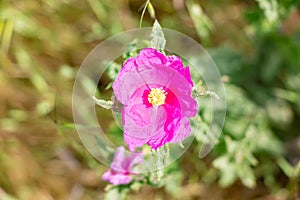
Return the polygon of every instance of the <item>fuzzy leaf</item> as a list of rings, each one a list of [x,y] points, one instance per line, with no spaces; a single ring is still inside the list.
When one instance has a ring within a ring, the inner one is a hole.
[[[157,20],[155,20],[152,30],[152,31],[151,35],[152,39],[150,43],[150,47],[160,50],[163,50],[165,48],[166,42],[163,31],[162,30],[160,25]]]
[[[111,109],[114,103],[111,101],[106,101],[101,99],[97,99],[97,98],[93,96],[92,98],[93,98],[97,105],[101,106],[103,108],[107,109]]]

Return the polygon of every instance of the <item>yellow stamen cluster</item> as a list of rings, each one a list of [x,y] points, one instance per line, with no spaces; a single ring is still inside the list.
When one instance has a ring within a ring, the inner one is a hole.
[[[154,106],[156,106],[164,104],[166,99],[167,92],[164,91],[163,88],[152,88],[148,96],[148,102],[152,104]]]

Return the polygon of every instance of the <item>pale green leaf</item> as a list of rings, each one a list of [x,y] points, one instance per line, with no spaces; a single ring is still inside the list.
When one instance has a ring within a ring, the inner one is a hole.
[[[0,20],[0,46],[3,51],[6,52],[8,51],[11,41],[13,30],[13,21],[9,20]]]
[[[152,4],[150,3],[152,2],[149,2],[147,8],[148,11],[152,19],[156,19],[155,12],[155,10]]]
[[[150,43],[150,47],[160,50],[164,50],[166,43],[166,42],[163,31],[162,30],[160,25],[157,20],[155,20],[152,30],[151,36],[152,38]]]
[[[187,0],[186,3],[187,8],[189,13],[191,17],[195,27],[198,34],[201,38],[202,39],[206,41],[209,39],[210,35],[211,32],[213,28],[213,24],[211,20],[209,18],[204,12],[202,8],[199,4],[194,1],[190,0]]]
[[[107,109],[111,109],[114,103],[111,101],[106,101],[101,99],[97,99],[97,98],[93,96],[92,98],[94,99],[95,103],[103,108]]]

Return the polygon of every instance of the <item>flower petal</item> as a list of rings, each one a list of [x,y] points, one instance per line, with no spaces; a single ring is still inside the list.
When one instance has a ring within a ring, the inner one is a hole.
[[[170,67],[174,69],[183,75],[190,84],[192,87],[193,85],[193,81],[192,83],[189,67],[184,67],[183,63],[180,57],[172,55],[173,56],[167,56],[167,61],[166,66]]]
[[[146,83],[143,79],[139,73],[136,69],[133,69],[133,70],[124,74],[120,77],[117,78],[114,82],[112,86],[116,97],[123,105],[127,105],[131,95],[135,92],[137,88],[142,86],[146,85]]]
[[[143,103],[138,105],[133,105],[125,106],[122,113],[124,129],[124,138],[130,150],[135,149],[143,145],[150,139],[156,135],[164,131],[164,125],[167,118],[165,109],[161,106],[148,108]],[[135,115],[137,113],[131,112],[131,108],[140,109],[143,115],[141,117],[139,111],[136,117]],[[151,121],[140,120],[143,118]],[[148,122],[146,123],[143,122]]]
[[[135,59],[135,65],[139,67],[139,66],[152,65],[158,65],[164,64],[166,63],[166,59],[165,55],[164,55],[155,49],[149,48],[145,48],[141,50]]]
[[[103,180],[115,185],[127,184],[131,182],[132,181],[132,177],[125,174],[121,174],[115,173],[111,170],[110,170],[106,172],[105,172],[102,177]]]
[[[113,161],[110,166],[111,166],[111,168],[115,171],[123,172],[127,171],[123,168],[122,163],[124,159],[125,161],[126,157],[125,150],[124,146],[120,146],[122,147],[119,147],[116,151],[114,155],[114,157]]]
[[[147,144],[153,148],[155,150],[157,150],[157,148],[162,146],[168,142],[170,142],[173,136],[174,132],[172,131],[167,131],[163,130],[157,133],[157,134],[150,138],[149,139],[147,142]]]
[[[172,143],[176,143],[181,141],[183,140],[190,135],[191,131],[190,120],[186,117],[185,117],[181,120],[180,124],[180,128],[174,133],[174,136],[171,141]]]

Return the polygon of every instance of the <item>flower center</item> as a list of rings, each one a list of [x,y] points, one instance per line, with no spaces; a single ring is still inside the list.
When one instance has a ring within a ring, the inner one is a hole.
[[[164,91],[163,88],[152,88],[148,96],[148,102],[152,104],[154,106],[156,106],[164,104],[166,99],[167,92]]]

